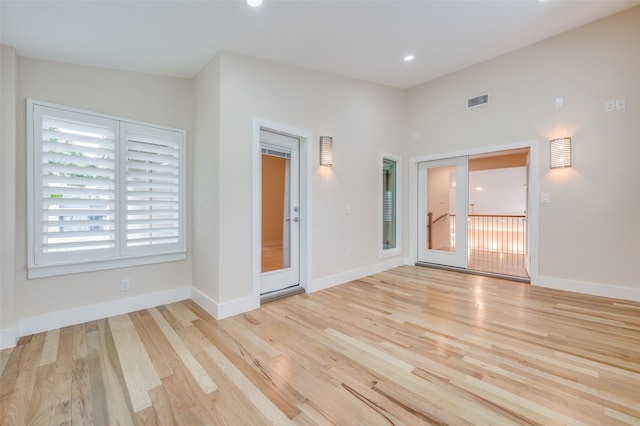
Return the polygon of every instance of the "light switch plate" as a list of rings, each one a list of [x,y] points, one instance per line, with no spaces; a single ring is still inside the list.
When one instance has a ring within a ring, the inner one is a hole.
[[[610,112],[614,111],[616,106],[616,102],[612,100],[610,101],[605,102],[605,112]]]
[[[550,202],[550,198],[549,193],[541,193],[541,203],[548,203]]]

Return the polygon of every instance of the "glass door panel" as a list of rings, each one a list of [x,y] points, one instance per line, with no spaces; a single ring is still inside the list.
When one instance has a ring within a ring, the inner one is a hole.
[[[261,263],[260,292],[264,294],[299,285],[299,225],[301,218],[299,208],[299,139],[265,130],[261,130],[261,188],[262,192],[261,203]]]
[[[445,265],[466,268],[467,264],[467,243],[466,239],[467,227],[467,193],[468,169],[466,156],[448,159],[431,161],[419,163],[419,195],[418,199],[419,203],[419,234],[418,261]]]
[[[289,218],[290,168],[290,159],[286,157],[284,152],[282,157],[277,155],[262,153],[262,160],[262,265],[261,273],[288,268],[291,264],[290,254],[291,238],[289,227],[290,216]]]

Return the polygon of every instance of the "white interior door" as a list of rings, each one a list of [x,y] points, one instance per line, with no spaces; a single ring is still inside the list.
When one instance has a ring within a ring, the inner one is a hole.
[[[467,268],[467,227],[468,201],[468,158],[466,156],[418,163],[418,261],[423,262],[463,268]]]
[[[262,245],[260,287],[260,294],[266,294],[299,285],[299,244],[300,226],[299,191],[300,186],[299,171],[299,139],[265,130],[260,130],[261,152],[261,210],[261,223]]]

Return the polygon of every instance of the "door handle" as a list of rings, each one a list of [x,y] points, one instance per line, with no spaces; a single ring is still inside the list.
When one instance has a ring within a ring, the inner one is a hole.
[[[285,219],[285,221],[291,221],[296,222],[296,223],[300,221],[301,220],[297,217],[296,217],[292,219]]]

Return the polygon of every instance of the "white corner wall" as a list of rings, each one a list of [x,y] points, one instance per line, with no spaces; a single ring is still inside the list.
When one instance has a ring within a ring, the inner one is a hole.
[[[16,321],[15,272],[15,247],[16,229],[15,225],[16,173],[16,64],[17,60],[14,48],[0,45],[0,102],[1,118],[0,127],[1,131],[0,138],[0,279],[0,349],[15,345],[18,332]]]
[[[238,300],[252,295],[250,257],[253,241],[251,233],[252,185],[252,119],[256,116],[313,133],[313,211],[311,281],[308,290],[312,291],[402,263],[400,256],[382,261],[378,255],[378,211],[380,207],[379,194],[378,151],[401,154],[404,93],[400,90],[322,73],[314,72],[223,52],[220,57],[220,204],[220,264],[219,276],[220,302]],[[334,141],[334,164],[332,168],[319,168],[317,139],[322,135],[331,135]]]
[[[540,140],[539,165],[540,191],[550,195],[550,204],[540,204],[539,215],[539,260],[538,278],[533,284],[586,293],[640,300],[640,286],[635,269],[639,256],[640,226],[636,216],[640,208],[640,168],[636,165],[640,154],[638,139],[640,131],[640,59],[637,42],[640,38],[640,6],[514,52],[407,90],[407,135],[405,155],[415,157],[474,149],[529,140]],[[573,169],[550,171],[548,140],[561,136],[573,136]],[[490,93],[490,104],[472,109],[466,109],[466,99],[481,93]],[[605,101],[626,98],[626,109],[605,113]],[[556,108],[554,100],[563,97],[564,106]]]
[[[2,327],[11,327],[11,316],[17,336],[99,318],[103,315],[119,313],[190,297],[191,277],[191,259],[189,253],[184,261],[28,280],[26,272],[27,229],[26,216],[26,97],[187,130],[187,149],[189,154],[193,104],[188,80],[65,64],[18,57],[15,66],[16,83],[14,95],[10,90],[11,68],[11,49],[3,48],[2,78],[3,82],[2,205],[1,227],[2,231]],[[128,292],[120,292],[120,280],[125,277],[130,278],[131,288]],[[4,120],[15,123],[16,138],[10,137],[11,125],[5,126]],[[11,120],[11,108],[4,109],[6,104],[15,106],[15,118]],[[13,274],[5,268],[10,262]],[[15,232],[15,244],[10,240]],[[187,238],[191,241],[190,229]]]
[[[193,272],[193,299],[215,317],[219,318],[218,300],[220,299],[218,281],[220,244],[219,240],[220,224],[220,204],[219,200],[220,180],[220,76],[219,55],[216,55],[191,82],[194,102],[194,112],[192,145],[191,149],[193,161],[190,175],[193,189],[191,221],[194,229],[192,246]]]

